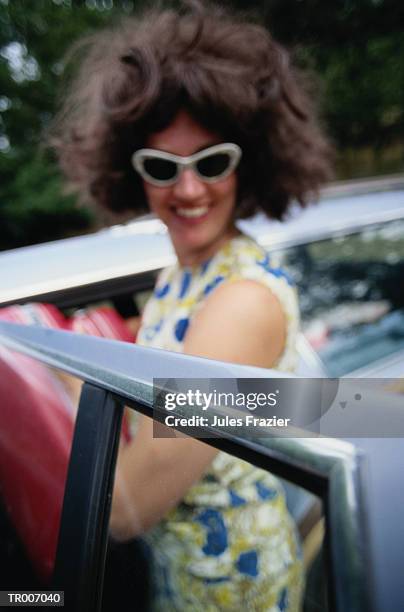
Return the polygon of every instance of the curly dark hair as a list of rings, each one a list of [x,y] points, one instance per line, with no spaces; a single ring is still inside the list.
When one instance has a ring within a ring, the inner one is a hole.
[[[290,65],[288,52],[271,37],[265,28],[220,8],[195,0],[182,11],[153,8],[137,18],[127,17],[114,26],[83,39],[74,50],[83,58],[51,132],[51,143],[69,183],[86,199],[92,200],[113,212],[134,211],[140,214],[148,209],[140,176],[133,170],[130,160],[134,151],[144,146],[147,136],[168,126],[181,108],[187,110],[195,120],[224,139],[241,145],[243,156],[238,171],[239,181],[235,218],[247,218],[259,210],[276,219],[283,218],[292,201],[296,200],[303,206],[317,195],[319,186],[330,177],[331,149],[320,128],[302,75]]]

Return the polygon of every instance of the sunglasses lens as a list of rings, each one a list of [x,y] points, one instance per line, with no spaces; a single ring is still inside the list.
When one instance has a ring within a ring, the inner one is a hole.
[[[213,154],[203,158],[197,162],[196,166],[198,171],[201,176],[208,178],[218,178],[225,173],[228,169],[231,163],[231,157],[229,153],[223,152]]]
[[[144,170],[148,176],[149,176],[153,179],[160,181],[169,181],[176,177],[177,171],[177,166],[174,162],[167,160],[155,158],[149,158],[144,160],[143,164]]]

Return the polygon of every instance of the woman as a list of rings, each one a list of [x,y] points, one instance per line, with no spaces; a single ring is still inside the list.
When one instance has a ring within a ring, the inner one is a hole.
[[[235,221],[261,211],[276,219],[282,219],[294,199],[304,205],[329,175],[329,147],[317,127],[310,103],[285,52],[262,27],[242,21],[222,10],[193,3],[192,11],[151,11],[138,20],[126,19],[119,26],[86,39],[79,47],[83,60],[55,129],[54,142],[63,170],[82,195],[115,212],[151,210],[166,224],[179,262],[159,275],[154,294],[145,308],[138,337],[140,344],[226,361],[291,371],[295,366],[298,313],[296,295],[290,279],[278,268],[274,268],[264,250],[238,231]],[[287,512],[282,488],[275,477],[192,439],[153,439],[151,420],[140,416],[134,440],[119,453],[110,529],[118,540],[145,533],[153,552],[154,604],[155,610],[298,610],[301,604],[302,570],[294,527]]]

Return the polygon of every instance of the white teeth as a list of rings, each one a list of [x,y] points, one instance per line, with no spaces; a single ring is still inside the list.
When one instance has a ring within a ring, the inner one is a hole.
[[[204,215],[209,211],[208,207],[204,206],[199,206],[201,207],[187,208],[176,208],[176,213],[180,216],[182,216],[188,218],[196,218]]]

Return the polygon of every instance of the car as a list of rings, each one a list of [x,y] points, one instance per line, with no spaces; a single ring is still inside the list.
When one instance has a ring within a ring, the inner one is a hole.
[[[175,260],[166,232],[156,219],[146,218],[123,226],[116,226],[91,235],[0,253],[0,302],[4,310],[18,304],[29,311],[31,302],[46,302],[63,310],[63,318],[47,309],[64,331],[22,327],[0,322],[0,344],[5,365],[3,393],[0,489],[6,510],[2,521],[6,544],[1,555],[22,544],[24,549],[7,577],[17,585],[50,586],[65,591],[67,610],[92,610],[114,599],[102,588],[105,553],[108,547],[107,584],[115,595],[129,586],[113,569],[127,566],[112,544],[107,547],[108,517],[113,469],[123,403],[156,418],[153,408],[153,378],[177,377],[179,370],[191,378],[278,378],[275,372],[200,360],[189,356],[162,354],[125,343],[70,334],[68,322],[82,315],[81,308],[107,301],[125,318],[138,315],[159,269]],[[287,224],[265,223],[258,217],[241,225],[271,252],[272,262],[279,262],[295,278],[301,295],[303,334],[299,341],[300,360],[298,374],[305,377],[350,377],[399,379],[403,372],[403,290],[399,280],[403,262],[404,226],[404,179],[398,177],[334,187],[324,194],[319,204],[300,214],[296,210]],[[397,484],[404,455],[401,438],[401,397],[395,390],[370,388],[367,410],[385,411],[387,421],[397,423],[396,438],[386,429],[384,441],[357,429],[341,431],[338,440],[318,436],[289,439],[250,439],[228,430],[206,441],[269,470],[294,485],[287,491],[290,508],[297,519],[305,545],[309,578],[304,609],[371,610],[397,609],[403,596],[399,571],[403,564],[404,538],[398,515],[404,496]],[[29,359],[34,358],[86,380],[76,421],[67,417],[47,370]],[[130,339],[109,310],[107,317],[112,338]],[[322,536],[318,507],[325,521],[325,557],[318,556]],[[51,523],[39,534],[45,506],[53,511]],[[42,380],[42,394],[24,395],[32,382]],[[141,610],[141,585],[131,591]],[[129,552],[133,559],[141,555],[137,546]],[[332,410],[320,416],[329,423]],[[26,354],[15,358],[11,348]],[[307,490],[314,498],[300,493]]]
[[[251,220],[239,222],[241,229],[253,237],[271,253],[273,260],[289,270],[299,289],[303,331],[299,347],[301,358],[298,373],[316,376],[373,376],[402,375],[401,363],[404,353],[403,323],[404,301],[402,285],[404,230],[404,176],[334,185],[325,190],[319,204],[308,208],[302,212],[295,208],[286,223],[267,221],[259,215]],[[154,283],[159,270],[176,260],[165,227],[158,219],[146,217],[137,221],[115,226],[93,234],[2,252],[0,256],[0,306],[38,301],[52,303],[63,309],[77,308],[105,300],[112,301],[116,309],[125,317],[138,313]]]

